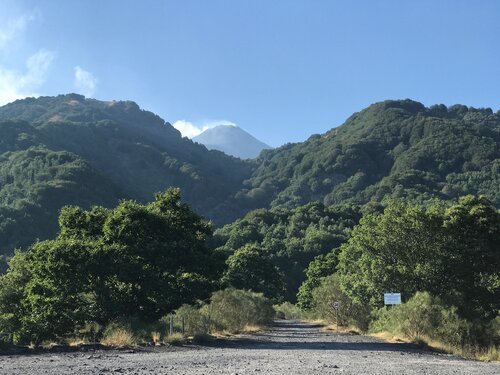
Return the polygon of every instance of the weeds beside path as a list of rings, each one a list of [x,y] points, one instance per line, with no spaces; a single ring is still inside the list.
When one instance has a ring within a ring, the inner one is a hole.
[[[127,353],[118,351],[111,351],[90,353],[55,353],[31,355],[28,362],[24,356],[9,356],[0,358],[0,374],[65,374],[69,373],[88,374],[102,373],[143,374],[171,374],[178,373],[201,374],[247,374],[251,373],[272,374],[399,374],[500,374],[500,364],[464,360],[458,357],[431,352],[414,345],[382,342],[376,338],[346,333],[325,332],[319,324],[285,320],[277,321],[266,330],[252,334],[235,336],[210,342],[204,346],[189,346],[181,348],[155,348]]]

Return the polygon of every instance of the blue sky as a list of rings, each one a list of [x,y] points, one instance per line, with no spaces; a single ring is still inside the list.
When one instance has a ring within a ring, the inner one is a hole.
[[[0,0],[0,105],[20,97],[77,92],[103,100],[119,99],[136,101],[142,108],[153,111],[191,135],[202,128],[220,123],[235,123],[272,146],[305,140],[312,134],[321,133],[341,124],[347,117],[372,103],[387,99],[411,98],[429,105],[438,103],[500,108],[500,1],[430,0],[411,1],[393,0],[365,1],[191,0],[164,1],[156,0],[76,0],[68,1]]]

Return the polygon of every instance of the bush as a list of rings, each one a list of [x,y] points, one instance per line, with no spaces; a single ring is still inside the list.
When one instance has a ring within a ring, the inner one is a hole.
[[[270,301],[260,293],[256,293],[249,291],[228,288],[228,289],[216,292],[212,295],[210,304],[208,310],[210,320],[216,330],[234,332],[241,331],[246,325],[263,325],[271,322],[275,314],[275,312]]]
[[[175,311],[175,316],[176,318],[174,322],[178,325],[182,323],[182,318],[184,318],[184,322],[185,334],[189,336],[193,336],[197,334],[202,334],[207,333],[208,329],[208,318],[202,309],[195,306],[185,304]]]
[[[389,309],[385,307],[378,310],[375,314],[377,318],[372,324],[371,329],[374,332],[380,332],[385,331],[395,334],[400,334],[415,340],[424,337],[434,340],[437,340],[445,344],[456,347],[464,347],[472,344],[470,332],[471,324],[458,316],[455,307],[449,307],[444,305],[439,298],[434,297],[427,292],[418,292],[404,304],[399,305]]]
[[[371,320],[370,307],[353,302],[344,292],[341,288],[338,276],[335,274],[323,278],[319,287],[312,290],[312,299],[311,312],[314,317],[332,322],[337,322],[338,316],[338,324],[344,326],[353,325],[359,328],[363,331],[367,329]],[[334,307],[334,302],[340,302],[340,307],[337,312]]]
[[[273,307],[276,312],[276,317],[283,319],[300,319],[304,318],[305,313],[296,305],[293,304],[289,302],[284,302],[278,305],[274,305]]]

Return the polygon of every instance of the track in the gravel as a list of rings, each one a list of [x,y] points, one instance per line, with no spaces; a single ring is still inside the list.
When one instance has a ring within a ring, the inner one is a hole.
[[[287,374],[432,374],[500,374],[500,364],[469,361],[452,356],[421,350],[411,345],[385,343],[369,337],[331,332],[322,332],[318,325],[293,321],[278,321],[271,327],[262,333],[234,338],[229,340],[220,340],[210,346],[140,350],[130,353],[115,351],[100,351],[93,353],[51,353],[28,355],[0,356],[0,374],[141,374]]]

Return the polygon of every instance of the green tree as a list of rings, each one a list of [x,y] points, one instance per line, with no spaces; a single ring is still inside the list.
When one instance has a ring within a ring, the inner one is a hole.
[[[472,319],[490,319],[496,316],[500,308],[500,249],[498,245],[500,238],[500,214],[485,197],[466,196],[460,199],[459,202],[445,209],[442,205],[437,203],[427,207],[415,203],[391,202],[382,214],[366,215],[353,231],[352,236],[346,244],[342,245],[339,257],[339,270],[343,288],[354,301],[369,304],[374,307],[382,304],[383,292],[397,291],[402,293],[404,300],[419,291],[426,291],[442,299],[446,303],[457,306],[462,316]]]
[[[15,255],[6,275],[0,278],[0,308],[10,301],[13,305],[2,311],[1,326],[10,324],[25,341],[59,338],[85,323],[94,321],[103,324],[123,316],[133,316],[146,321],[152,321],[185,303],[191,303],[199,299],[206,299],[218,284],[224,265],[222,255],[206,247],[206,240],[212,234],[210,225],[192,211],[188,205],[181,203],[180,189],[171,189],[156,196],[155,201],[147,205],[142,205],[132,201],[123,201],[114,209],[108,210],[96,207],[88,212],[75,207],[63,208],[59,222],[61,227],[59,237],[54,240],[36,243],[23,255]],[[21,313],[15,317],[16,310]]]
[[[450,255],[448,259],[450,277],[454,295],[451,301],[456,305],[461,307],[461,312],[471,319],[479,317],[491,319],[498,315],[500,307],[500,214],[486,197],[465,196],[459,199],[458,203],[445,210],[444,225],[449,235],[449,246]]]
[[[222,281],[236,288],[250,290],[263,293],[268,298],[280,299],[283,295],[284,287],[282,277],[277,268],[273,265],[268,256],[263,250],[255,245],[246,245],[238,250],[226,260],[227,268]]]
[[[91,272],[95,265],[95,254],[98,250],[93,244],[80,241],[57,239],[58,240],[40,242],[32,246],[26,255],[27,266],[30,277],[25,285],[21,302],[24,313],[21,317],[21,336],[30,338],[35,344],[43,339],[56,339],[73,330],[74,326],[80,326],[94,317],[95,300],[91,281],[95,274]]]
[[[338,248],[324,255],[317,256],[309,265],[306,272],[307,277],[300,287],[297,296],[297,305],[303,310],[308,310],[311,308],[313,296],[312,293],[315,288],[319,287],[323,278],[327,276],[331,275],[335,272],[338,261],[338,253],[339,249]]]
[[[30,278],[30,274],[26,258],[26,254],[16,250],[14,256],[10,259],[8,269],[6,273],[0,276],[0,331],[15,333],[14,340],[21,340],[21,334],[20,330],[22,317],[26,314],[21,302],[23,298],[24,288]]]
[[[361,219],[360,225],[354,228],[351,238],[341,248],[339,259],[339,267],[343,287],[350,296],[357,302],[378,306],[383,302],[383,292],[401,292],[403,297],[412,295],[417,291],[427,290],[432,292],[449,285],[448,275],[445,271],[445,262],[442,243],[447,240],[442,230],[442,211],[437,207],[427,209],[417,204],[394,201],[389,203],[383,214],[370,214]]]
[[[339,325],[345,325],[352,324],[364,330],[367,330],[370,320],[370,310],[369,306],[354,302],[342,289],[340,283],[339,278],[337,274],[333,274],[321,279],[320,284],[311,291],[311,302],[310,311],[317,317],[332,322],[338,322]],[[338,302],[338,308],[334,308],[334,302]]]

